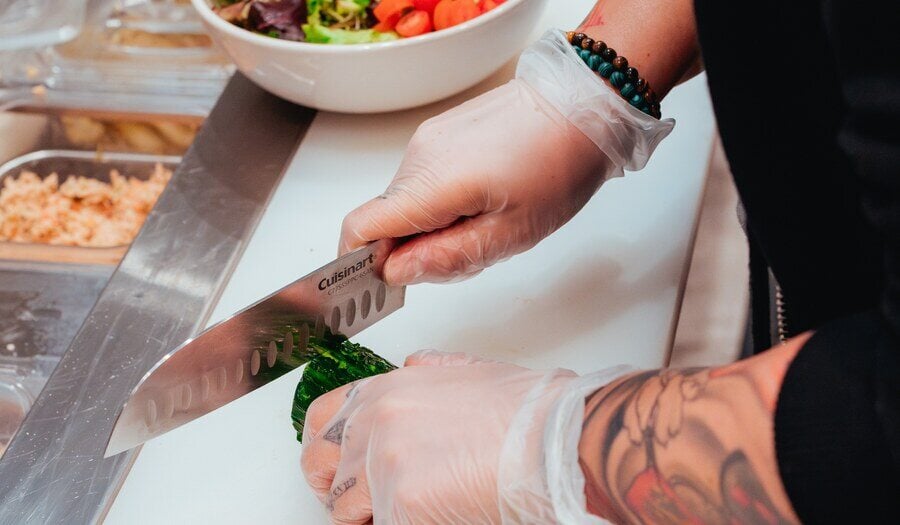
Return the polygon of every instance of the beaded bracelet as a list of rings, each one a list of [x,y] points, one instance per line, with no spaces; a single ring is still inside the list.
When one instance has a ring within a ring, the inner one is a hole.
[[[629,67],[627,59],[623,56],[618,56],[615,50],[609,47],[602,41],[592,39],[583,33],[568,32],[565,37],[588,67],[599,74],[603,78],[608,80],[631,105],[643,112],[660,120],[661,114],[659,101],[655,93],[644,78],[640,77],[636,68]]]

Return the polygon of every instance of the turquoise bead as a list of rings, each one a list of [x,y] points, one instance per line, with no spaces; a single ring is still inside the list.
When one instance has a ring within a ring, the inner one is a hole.
[[[588,62],[591,56],[591,52],[588,50],[583,50],[583,49],[579,51],[579,54],[582,60],[586,63]]]
[[[632,83],[627,83],[621,87],[621,93],[622,97],[626,98],[626,99],[631,97],[637,93],[636,88]]]
[[[603,61],[598,67],[597,72],[604,78],[609,78],[612,73],[616,71],[614,67],[610,62]]]
[[[592,54],[588,62],[588,66],[593,70],[596,71],[603,62],[602,58],[598,55]]]
[[[634,94],[628,99],[629,103],[635,107],[644,111],[642,106],[646,103],[645,102],[640,94]]]
[[[617,88],[621,88],[625,84],[626,80],[625,74],[619,71],[614,71],[609,78],[610,82],[613,86]]]

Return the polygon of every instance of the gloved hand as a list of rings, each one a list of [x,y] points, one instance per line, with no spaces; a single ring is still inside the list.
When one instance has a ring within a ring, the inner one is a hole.
[[[586,396],[627,371],[624,366],[581,378],[567,370],[537,371],[460,354],[424,352],[408,357],[405,368],[343,387],[316,400],[308,411],[303,440],[302,468],[308,482],[329,510],[334,524],[362,524],[373,520],[375,524],[488,523],[604,523],[598,517],[587,515],[582,472],[578,463],[578,445]]]
[[[605,180],[622,174],[622,169],[641,169],[655,146],[672,129],[672,121],[658,121],[630,106],[579,59],[560,31],[551,32],[522,55],[515,80],[423,123],[413,137],[398,172],[385,193],[350,213],[342,225],[341,254],[382,238],[411,238],[392,253],[384,267],[384,278],[391,284],[453,281],[473,276],[485,268],[528,249],[569,221],[587,202]]]

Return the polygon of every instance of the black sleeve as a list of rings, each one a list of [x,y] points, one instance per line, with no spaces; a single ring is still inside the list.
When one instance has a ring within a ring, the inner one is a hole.
[[[822,14],[835,56],[847,109],[838,140],[854,164],[853,168],[861,184],[864,216],[879,234],[884,250],[883,268],[884,286],[879,309],[821,326],[788,368],[775,415],[776,452],[784,485],[800,518],[807,523],[900,523],[900,305],[900,64],[900,41],[896,5],[892,2],[853,2],[846,0],[825,0]]]
[[[900,474],[896,457],[897,436],[900,365],[897,358],[897,342],[878,312],[869,312],[834,322],[816,332],[791,364],[784,379],[774,418],[776,454],[783,483],[796,512],[804,523],[900,523]]]

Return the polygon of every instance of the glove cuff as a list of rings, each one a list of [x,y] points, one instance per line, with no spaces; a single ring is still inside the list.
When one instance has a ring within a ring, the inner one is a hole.
[[[645,166],[656,147],[671,131],[675,123],[673,119],[658,120],[633,107],[606,84],[591,70],[587,67],[566,40],[565,35],[561,30],[550,30],[538,41],[522,53],[517,68],[516,77],[526,83],[544,97],[549,103],[592,141],[616,166],[632,171],[640,170]]]
[[[511,424],[501,451],[498,472],[498,499],[502,523],[530,524],[543,523],[555,523],[600,525],[608,523],[599,517],[588,513],[586,509],[585,481],[578,459],[578,450],[586,396],[621,376],[634,371],[628,366],[619,366],[582,377],[578,377],[565,370],[550,371],[529,391]]]

